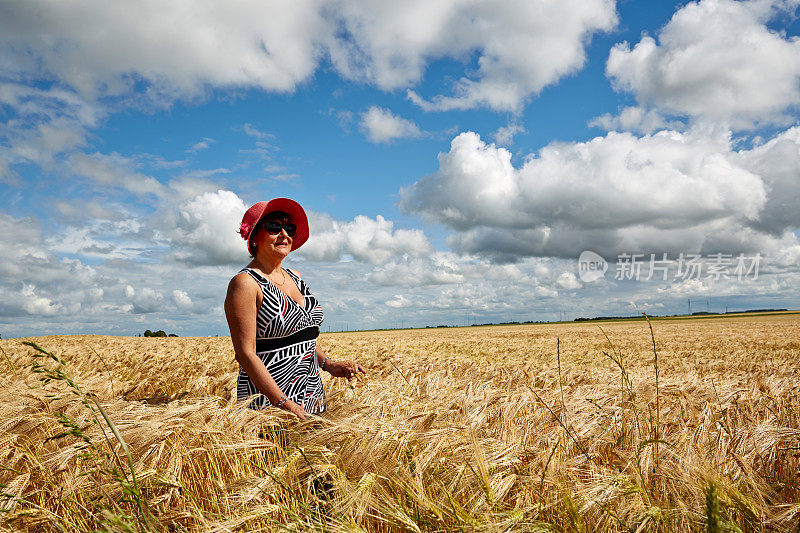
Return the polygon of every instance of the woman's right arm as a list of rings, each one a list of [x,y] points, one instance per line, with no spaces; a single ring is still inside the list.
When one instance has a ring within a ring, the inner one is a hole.
[[[255,281],[245,273],[240,273],[232,279],[229,284],[224,306],[235,354],[235,358],[261,393],[274,405],[280,402],[284,395],[256,353],[257,307],[258,292],[260,289]],[[286,400],[282,408],[291,412],[301,419],[305,419],[307,414],[302,407],[291,400]]]

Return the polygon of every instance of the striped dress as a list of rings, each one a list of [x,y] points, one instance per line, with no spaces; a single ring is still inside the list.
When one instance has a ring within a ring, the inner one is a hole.
[[[257,354],[281,390],[289,399],[303,406],[304,410],[309,413],[319,413],[325,410],[324,399],[324,390],[321,378],[321,373],[316,355],[316,339],[311,339],[277,349],[258,352]],[[270,282],[267,278],[250,268],[244,268],[239,272],[247,272],[262,288],[263,302],[257,314],[257,338],[285,337],[311,326],[319,327],[323,320],[323,311],[318,301],[301,278],[288,269],[283,270],[296,283],[305,303],[303,307]],[[243,400],[253,397],[249,406],[255,409],[262,409],[271,405],[268,399],[260,393],[245,371],[240,367],[237,384],[237,399]]]

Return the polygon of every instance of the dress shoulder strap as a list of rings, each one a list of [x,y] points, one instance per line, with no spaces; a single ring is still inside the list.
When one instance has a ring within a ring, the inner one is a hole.
[[[247,267],[243,267],[238,273],[246,272],[252,277],[260,284],[265,284],[267,280],[260,274],[254,270]]]
[[[284,268],[284,269],[291,277],[297,281],[301,280],[302,278],[291,269],[289,268]]]

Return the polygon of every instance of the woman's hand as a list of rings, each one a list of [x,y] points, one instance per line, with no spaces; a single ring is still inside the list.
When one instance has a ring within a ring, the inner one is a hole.
[[[334,361],[328,360],[325,365],[325,370],[335,377],[343,377],[352,380],[360,373],[366,376],[366,372],[362,366],[353,361]]]
[[[284,403],[283,408],[296,416],[301,420],[306,420],[309,416],[302,406],[290,400],[288,400]]]

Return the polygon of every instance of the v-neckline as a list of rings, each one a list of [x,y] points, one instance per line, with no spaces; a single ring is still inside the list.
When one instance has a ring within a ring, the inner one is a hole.
[[[263,275],[251,268],[249,269],[254,272],[264,279],[279,292],[303,311],[307,313],[306,306],[306,300],[299,286],[293,276],[289,273],[287,269],[284,269],[288,277],[290,277],[298,290],[298,291],[303,299],[303,303],[302,305],[280,288],[265,275]]]

